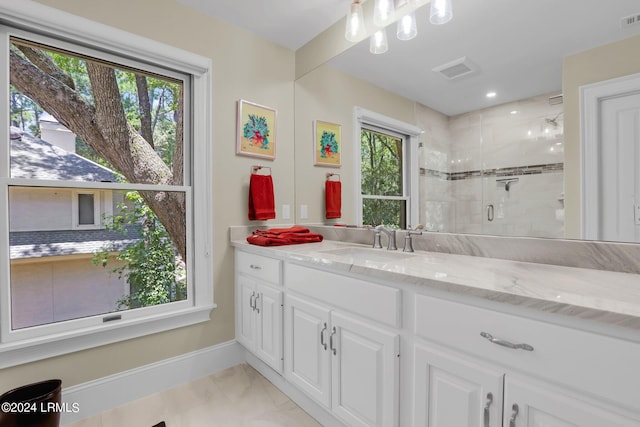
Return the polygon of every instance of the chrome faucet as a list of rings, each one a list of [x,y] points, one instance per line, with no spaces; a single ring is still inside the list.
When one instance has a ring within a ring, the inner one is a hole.
[[[376,233],[374,236],[374,247],[382,247],[379,240],[380,232],[385,233],[388,237],[388,245],[387,250],[397,250],[396,239],[396,230],[391,228],[386,227],[381,224],[374,229]],[[376,235],[378,239],[377,243],[380,246],[376,246]]]

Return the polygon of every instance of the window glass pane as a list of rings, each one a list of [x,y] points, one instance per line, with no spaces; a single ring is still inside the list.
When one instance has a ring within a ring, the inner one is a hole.
[[[363,224],[368,225],[375,226],[383,224],[389,226],[402,229],[406,229],[406,200],[398,200],[376,199],[363,198]]]
[[[78,194],[78,221],[80,225],[94,225],[94,194]]]
[[[186,194],[179,192],[101,190],[110,204],[100,203],[103,228],[74,230],[72,226],[72,199],[77,189],[21,186],[10,186],[9,193],[10,290],[12,309],[12,329],[16,329],[182,300],[187,298],[186,265],[183,250],[179,249],[186,239],[186,229],[176,235],[168,232],[146,201],[184,199]],[[174,212],[175,222],[185,224],[184,213]],[[92,198],[92,194],[78,194]]]
[[[361,194],[370,195],[403,196],[403,142],[402,138],[367,129],[362,128],[361,137]]]
[[[11,43],[10,79],[11,167],[11,177],[28,179],[173,184],[182,185],[184,168],[182,82],[175,79],[103,62],[99,60],[12,38]],[[104,115],[110,119],[96,123]]]

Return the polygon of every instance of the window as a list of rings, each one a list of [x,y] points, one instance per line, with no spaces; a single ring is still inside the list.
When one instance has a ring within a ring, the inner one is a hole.
[[[357,192],[358,198],[358,223],[366,225],[376,226],[382,224],[404,229],[411,225],[417,225],[417,149],[417,137],[421,132],[418,128],[372,112],[356,108],[356,128],[360,137],[360,143],[357,147],[357,168],[359,175]]]
[[[367,126],[362,126],[360,138],[361,150],[361,177],[362,217],[363,224],[376,226],[382,224],[406,230],[407,222],[407,206],[408,198],[405,193],[404,176],[404,170],[405,136],[393,134],[389,131]]]
[[[72,229],[105,229],[105,220],[112,217],[113,213],[113,208],[112,191],[99,191],[83,190],[73,192],[71,206],[72,210],[71,212],[72,220],[71,225]]]
[[[0,28],[0,52],[11,66],[0,72],[0,90],[9,109],[0,106],[2,134],[11,136],[0,148],[0,223],[10,225],[0,233],[0,368],[207,320],[213,304],[210,254],[211,220],[209,122],[210,60],[116,30],[102,30],[79,18],[56,15],[56,21],[47,21],[48,14],[38,9],[21,10],[17,7],[4,16],[10,6],[0,7],[0,21],[15,24]],[[75,33],[78,42],[69,39]]]

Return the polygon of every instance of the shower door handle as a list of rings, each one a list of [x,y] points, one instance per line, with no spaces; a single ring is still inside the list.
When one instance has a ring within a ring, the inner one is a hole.
[[[493,204],[489,204],[488,206],[487,204],[487,219],[490,223],[491,222],[494,220],[494,206]]]

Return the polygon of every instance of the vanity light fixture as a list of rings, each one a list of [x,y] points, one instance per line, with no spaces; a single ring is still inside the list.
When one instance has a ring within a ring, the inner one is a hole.
[[[439,25],[444,24],[448,22],[452,19],[452,11],[451,0],[431,0],[430,11],[430,21],[432,24]]]
[[[384,27],[393,22],[395,9],[393,0],[375,0],[373,20],[374,25],[378,27]]]
[[[411,12],[400,19],[397,24],[397,38],[400,40],[410,40],[417,36],[417,28],[416,21],[415,12]]]
[[[363,10],[360,0],[354,0],[350,7],[346,22],[345,39],[353,43],[362,39],[366,36],[366,31],[364,23]]]
[[[374,54],[380,54],[385,53],[388,49],[388,44],[387,40],[386,29],[382,28],[374,33],[370,40],[370,52]]]

